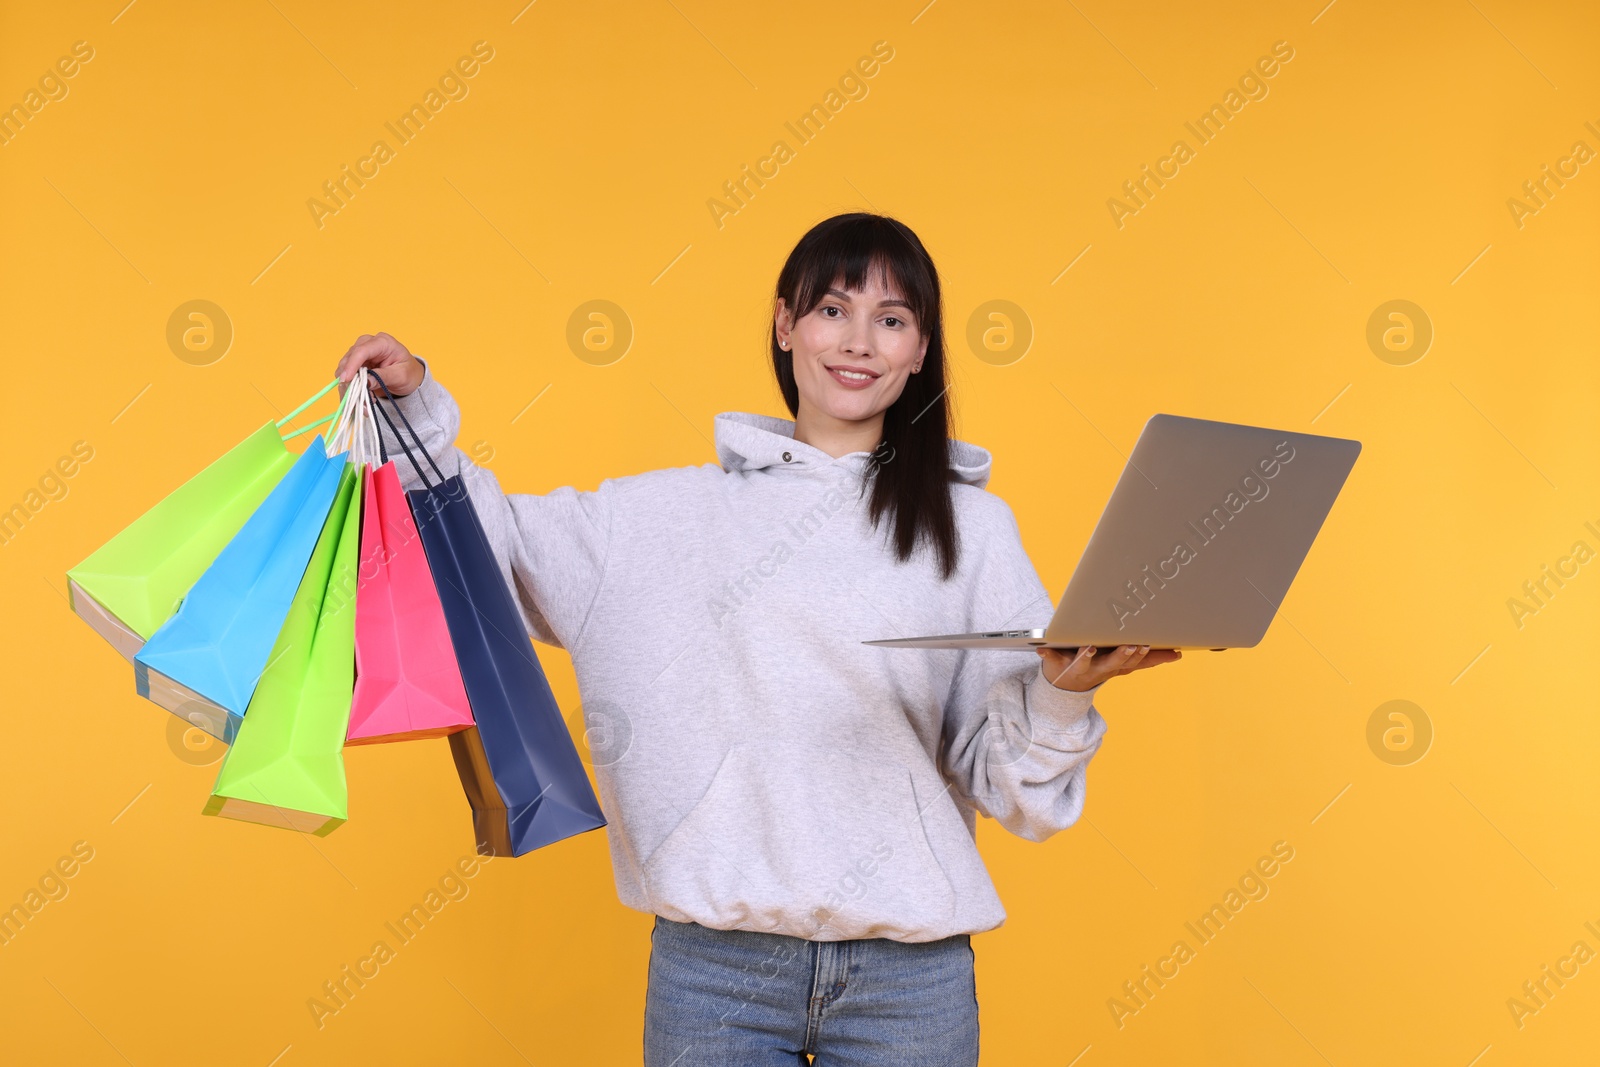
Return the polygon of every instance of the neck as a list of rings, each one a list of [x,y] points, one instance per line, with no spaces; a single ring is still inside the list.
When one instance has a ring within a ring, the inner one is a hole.
[[[795,421],[794,439],[823,451],[835,459],[854,452],[873,452],[882,440],[884,416],[882,412],[863,420],[844,420],[813,410],[802,400]]]

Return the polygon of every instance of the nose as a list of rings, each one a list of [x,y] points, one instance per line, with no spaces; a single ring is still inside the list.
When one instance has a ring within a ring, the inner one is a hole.
[[[865,357],[870,356],[870,320],[858,317],[852,322],[841,340],[841,347],[844,352]]]

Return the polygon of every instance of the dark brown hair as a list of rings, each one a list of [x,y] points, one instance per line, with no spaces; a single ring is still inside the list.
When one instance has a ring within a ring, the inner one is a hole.
[[[934,262],[916,235],[905,224],[884,215],[850,212],[830,218],[808,230],[790,254],[778,278],[775,296],[783,299],[797,321],[817,307],[830,287],[859,291],[871,271],[883,272],[886,281],[910,306],[916,325],[929,342],[920,372],[908,376],[902,394],[884,413],[883,440],[874,452],[863,492],[871,486],[870,519],[876,529],[884,517],[889,518],[896,557],[905,562],[922,541],[937,553],[942,577],[948,579],[956,568],[959,547],[951,490],[949,427],[951,423],[940,286]],[[770,342],[774,374],[791,415],[798,415],[799,397],[791,352],[780,348],[776,339],[776,303]]]

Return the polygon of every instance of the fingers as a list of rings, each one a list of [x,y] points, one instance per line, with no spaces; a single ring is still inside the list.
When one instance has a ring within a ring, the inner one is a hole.
[[[1182,658],[1181,651],[1174,649],[1165,649],[1163,650],[1153,650],[1147,653],[1138,663],[1128,666],[1116,672],[1120,674],[1131,673],[1136,670],[1144,670],[1167,663],[1174,662]]]
[[[1037,650],[1045,662],[1042,666],[1046,679],[1059,688],[1081,691],[1092,688],[1112,677],[1179,658],[1182,654],[1172,650],[1158,650],[1152,653],[1151,647],[1146,645],[1126,645],[1101,652],[1093,646],[1082,646],[1070,659],[1060,650],[1041,648]]]
[[[361,335],[340,360],[335,375],[342,381],[348,383],[362,366],[379,367],[403,348],[389,335],[381,332],[376,335]]]
[[[1156,650],[1149,653],[1139,665],[1137,669],[1145,669],[1176,661],[1182,658],[1182,652],[1175,649]]]
[[[336,377],[342,382],[348,383],[360,365],[357,359],[357,351],[363,343],[371,340],[371,335],[361,335],[340,359],[336,367]]]
[[[1037,650],[1045,662],[1041,668],[1047,680],[1058,688],[1080,691],[1091,688],[1118,672],[1128,657],[1137,652],[1139,646],[1125,646],[1100,654],[1093,645],[1084,645],[1070,658],[1061,650],[1041,648]]]
[[[1139,660],[1149,650],[1149,646],[1127,645],[1111,649],[1095,659],[1095,665],[1104,677],[1109,677]]]
[[[1129,645],[1115,648],[1101,658],[1099,681],[1125,673],[1133,669],[1149,650],[1149,646]]]

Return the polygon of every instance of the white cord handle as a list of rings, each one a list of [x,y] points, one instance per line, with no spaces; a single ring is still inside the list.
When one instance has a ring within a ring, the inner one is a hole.
[[[344,442],[353,404],[356,398],[355,392],[364,368],[359,368],[356,377],[347,385],[333,424],[330,428],[325,439],[327,452],[330,456],[338,454],[346,449]]]
[[[368,376],[365,366],[359,370],[362,384],[354,430],[354,440],[353,451],[359,453],[359,463],[369,466],[376,466],[380,461],[380,451],[373,409],[374,400],[367,380]]]
[[[348,461],[357,464],[371,464],[378,455],[377,441],[367,369],[362,366],[348,386],[337,418],[328,436],[328,450],[330,455],[348,452]]]

